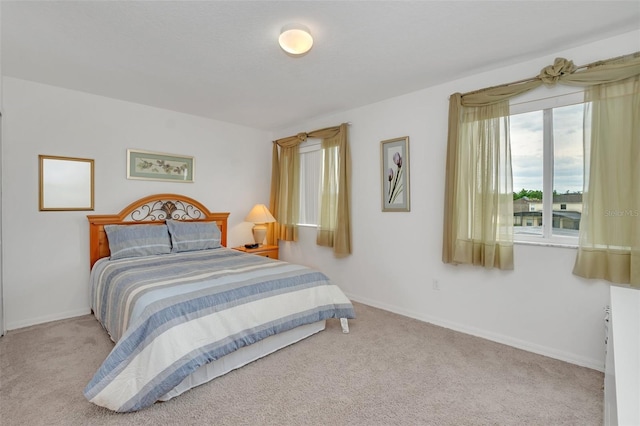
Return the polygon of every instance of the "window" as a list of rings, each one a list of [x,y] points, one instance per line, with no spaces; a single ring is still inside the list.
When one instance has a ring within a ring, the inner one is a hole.
[[[300,197],[299,226],[318,226],[321,201],[321,192],[325,169],[325,150],[322,149],[321,140],[317,139],[308,139],[304,146],[300,146]],[[339,153],[337,147],[332,148],[327,148],[330,161],[335,161],[337,164]],[[338,182],[337,168],[333,168],[333,172],[337,174],[332,177],[334,182]]]
[[[576,103],[575,96],[553,98],[554,106],[534,105],[539,109],[519,113],[517,107],[513,109],[510,118],[510,129],[514,196],[514,241],[531,241],[576,244],[582,209],[583,171],[583,137],[584,103]],[[557,106],[563,100],[569,100],[569,104]]]
[[[320,193],[323,164],[323,157],[320,140],[310,140],[300,147],[300,204],[299,221],[298,225],[305,226],[318,226],[318,215],[320,203]]]

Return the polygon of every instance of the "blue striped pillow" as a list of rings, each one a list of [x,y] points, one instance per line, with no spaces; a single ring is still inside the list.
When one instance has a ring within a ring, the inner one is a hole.
[[[172,252],[182,252],[209,249],[213,249],[221,247],[221,233],[215,222],[185,222],[173,220],[166,220],[172,244]]]
[[[146,224],[148,225],[104,225],[107,236],[111,253],[110,258],[112,260],[124,258],[171,253],[171,243],[167,226],[163,224],[157,225]]]

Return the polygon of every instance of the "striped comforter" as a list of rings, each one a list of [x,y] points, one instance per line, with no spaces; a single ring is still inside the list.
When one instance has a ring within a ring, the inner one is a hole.
[[[199,367],[269,336],[307,324],[330,318],[355,318],[353,307],[342,291],[320,272],[301,266],[223,248],[211,250],[124,259],[112,261],[104,259],[96,263],[91,274],[91,302],[94,313],[116,344],[114,348],[85,389],[84,394],[93,403],[120,412],[136,411],[152,404]]]

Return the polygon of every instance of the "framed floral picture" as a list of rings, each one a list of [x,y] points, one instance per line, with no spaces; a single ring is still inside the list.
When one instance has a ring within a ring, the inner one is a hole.
[[[194,157],[129,149],[127,151],[127,179],[158,180],[163,181],[182,182],[186,182],[190,183],[194,182],[194,172],[195,162]]]
[[[409,168],[409,136],[381,141],[381,148],[382,205],[382,212],[410,212],[410,191]]]

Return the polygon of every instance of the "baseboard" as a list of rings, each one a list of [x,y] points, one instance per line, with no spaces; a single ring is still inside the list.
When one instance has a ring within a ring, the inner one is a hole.
[[[44,323],[66,319],[85,315],[90,314],[90,308],[82,309],[64,312],[53,315],[44,316],[35,318],[31,318],[27,320],[11,322],[6,324],[6,331],[14,330]]]
[[[567,362],[573,364],[599,371],[604,372],[604,363],[599,360],[579,356],[575,354],[521,340],[508,336],[450,321],[439,318],[426,315],[393,305],[347,293],[345,293],[349,299],[361,303],[377,308],[422,321],[438,326],[510,346],[530,352]]]

